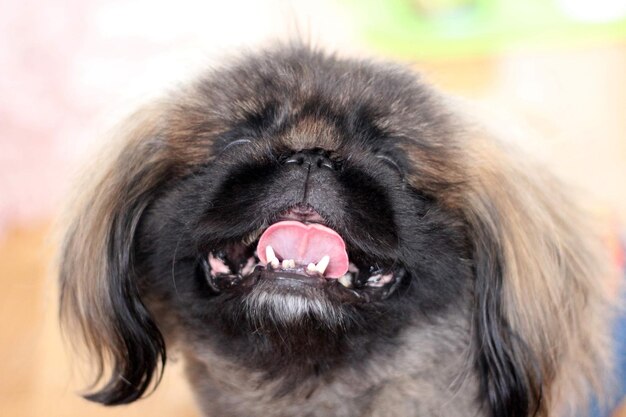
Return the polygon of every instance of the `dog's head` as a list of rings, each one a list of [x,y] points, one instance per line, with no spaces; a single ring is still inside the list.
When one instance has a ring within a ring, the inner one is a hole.
[[[62,261],[62,313],[79,327],[103,370],[111,361],[112,379],[90,398],[108,404],[130,402],[144,394],[165,360],[165,341],[212,350],[244,366],[287,381],[284,389],[310,374],[364,362],[374,350],[392,349],[399,334],[431,319],[448,317],[452,312],[466,316],[474,325],[467,330],[474,342],[468,351],[482,385],[482,399],[494,415],[523,416],[543,408],[563,365],[580,354],[585,343],[590,366],[599,362],[601,348],[580,338],[593,332],[579,317],[583,312],[595,316],[599,298],[589,282],[593,260],[576,225],[562,221],[576,218],[567,206],[558,207],[559,194],[534,183],[531,175],[495,143],[468,132],[440,98],[408,72],[395,67],[343,60],[299,48],[271,51],[237,61],[131,117],[118,152],[103,165],[67,234]],[[559,346],[559,337],[573,346]],[[590,368],[580,372],[589,378]]]

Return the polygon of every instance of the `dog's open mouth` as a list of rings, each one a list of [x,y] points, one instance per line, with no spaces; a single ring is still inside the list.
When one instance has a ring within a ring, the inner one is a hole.
[[[344,240],[339,233],[324,224],[321,216],[308,207],[306,212],[291,209],[285,212],[277,222],[264,229],[257,230],[239,242],[218,250],[211,251],[202,262],[204,274],[211,288],[217,292],[251,286],[262,280],[272,280],[277,285],[283,285],[295,291],[300,286],[323,288],[353,301],[369,301],[386,297],[391,294],[405,274],[404,268],[394,265],[383,267],[350,258]]]

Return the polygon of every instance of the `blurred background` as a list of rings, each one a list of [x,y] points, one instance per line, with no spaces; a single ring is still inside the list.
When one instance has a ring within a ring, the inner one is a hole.
[[[219,57],[244,47],[252,49],[277,39],[297,38],[351,56],[380,56],[404,61],[422,73],[426,80],[465,100],[500,132],[524,145],[578,188],[596,214],[604,220],[607,247],[619,268],[624,266],[622,244],[626,222],[626,0],[315,0],[252,0],[159,2],[154,0],[0,0],[0,359],[0,416],[197,416],[178,363],[168,365],[161,388],[149,398],[129,406],[108,409],[85,402],[77,394],[87,381],[75,357],[63,346],[58,328],[54,265],[54,225],[80,166],[87,163],[99,138],[136,105],[219,61]],[[626,403],[613,405],[613,416],[626,416]]]

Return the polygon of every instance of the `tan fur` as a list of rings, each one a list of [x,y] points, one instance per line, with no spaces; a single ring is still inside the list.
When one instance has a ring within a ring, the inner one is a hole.
[[[149,188],[150,183],[139,184],[131,191],[129,184],[139,171],[151,165],[165,164],[169,158],[163,155],[152,155],[149,149],[160,126],[164,111],[162,105],[150,105],[131,115],[124,124],[117,129],[112,140],[105,143],[103,149],[93,157],[93,161],[79,179],[75,197],[68,208],[67,233],[61,249],[61,319],[73,336],[82,335],[82,340],[75,342],[74,337],[67,337],[78,347],[82,342],[94,355],[97,366],[97,377],[101,377],[107,366],[108,359],[120,345],[109,337],[115,334],[109,319],[112,306],[108,304],[108,288],[105,284],[108,277],[106,261],[106,243],[109,238],[111,218],[130,197],[128,193],[139,192],[144,188]],[[156,169],[151,172],[151,178],[156,179],[161,173]]]
[[[401,347],[392,357],[381,353],[374,353],[364,370],[347,368],[337,369],[325,377],[306,381],[289,395],[277,398],[272,393],[281,381],[267,381],[261,373],[248,370],[228,361],[202,346],[195,346],[192,350],[193,341],[186,341],[187,373],[198,398],[198,402],[207,416],[238,415],[262,415],[266,417],[285,417],[297,415],[312,417],[354,417],[404,417],[409,416],[456,417],[477,416],[481,413],[475,400],[479,386],[471,370],[468,325],[463,314],[453,314],[444,320],[437,321],[408,332],[401,337]],[[209,403],[204,399],[218,396],[219,400]],[[206,371],[210,372],[211,378],[206,378]]]
[[[586,403],[590,391],[600,392],[607,381],[602,379],[610,363],[609,341],[610,327],[607,284],[609,260],[601,254],[600,240],[589,219],[573,198],[567,195],[567,187],[551,176],[546,168],[523,162],[525,158],[514,149],[507,149],[497,141],[484,139],[475,141],[473,148],[475,164],[470,174],[473,187],[466,197],[470,212],[468,218],[488,223],[500,240],[505,256],[504,290],[506,313],[513,327],[539,355],[546,388],[543,415],[570,415]],[[489,218],[487,205],[495,206],[496,219]]]
[[[490,136],[489,132],[468,125],[465,135],[459,138],[459,150],[452,149],[445,154],[448,160],[437,164],[440,168],[430,172],[431,177],[450,185],[436,192],[448,205],[462,212],[474,228],[486,228],[502,245],[506,269],[503,277],[506,314],[513,328],[527,343],[531,349],[540,353],[539,360],[546,390],[539,416],[555,416],[570,415],[587,404],[590,394],[604,391],[610,378],[608,374],[612,357],[609,338],[612,309],[607,285],[611,273],[608,259],[603,253],[598,231],[587,213],[568,192],[568,187],[552,176],[548,169],[528,161],[528,155],[511,145]],[[429,188],[428,175],[410,179],[416,186]],[[421,162],[424,156],[412,151],[413,159]]]

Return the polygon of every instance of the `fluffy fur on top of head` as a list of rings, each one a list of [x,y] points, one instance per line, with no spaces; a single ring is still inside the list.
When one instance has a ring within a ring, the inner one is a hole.
[[[278,47],[238,58],[131,116],[112,158],[97,162],[91,184],[84,189],[67,230],[61,258],[61,316],[69,331],[81,335],[97,364],[102,385],[86,397],[108,405],[134,402],[160,377],[168,348],[182,351],[199,404],[207,416],[456,416],[479,415],[503,417],[560,416],[585,406],[590,392],[600,390],[609,362],[607,305],[602,281],[605,268],[583,214],[556,179],[471,123],[411,72],[395,65],[344,59],[302,47]],[[342,281],[264,265],[254,251],[260,234],[271,225],[284,220],[323,224],[342,236],[351,265]]]

